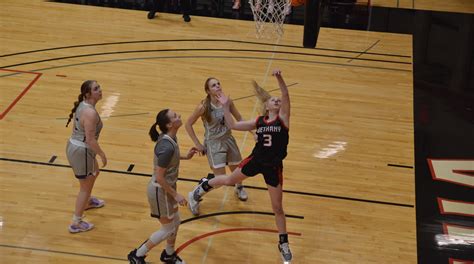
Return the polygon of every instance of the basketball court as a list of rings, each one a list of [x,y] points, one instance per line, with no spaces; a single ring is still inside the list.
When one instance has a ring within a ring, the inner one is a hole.
[[[251,80],[255,80],[273,94],[278,95],[278,85],[270,71],[279,67],[289,87],[292,109],[288,155],[284,162],[284,204],[294,263],[415,263],[417,259],[414,172],[412,35],[321,28],[316,49],[302,48],[303,26],[285,25],[282,36],[275,39],[255,38],[255,22],[193,16],[191,23],[184,23],[180,15],[160,13],[154,20],[147,20],[145,12],[40,1],[3,0],[0,6],[0,92],[0,263],[125,263],[128,252],[139,245],[161,225],[149,215],[146,188],[152,172],[153,144],[148,137],[148,131],[160,109],[171,108],[186,120],[205,95],[204,82],[210,75],[219,79],[225,92],[231,96],[245,120],[257,117],[257,101],[252,92]],[[206,196],[199,217],[194,217],[187,208],[180,208],[182,222],[177,239],[178,254],[188,263],[282,263],[277,248],[277,235],[268,193],[262,177],[258,176],[244,182],[249,194],[249,200],[243,203],[235,197],[232,187],[223,187]],[[78,186],[66,159],[65,148],[72,129],[64,127],[83,80],[96,79],[103,89],[103,99],[96,105],[104,124],[99,143],[109,159],[98,178],[92,194],[106,200],[105,208],[86,211],[86,220],[97,225],[92,231],[76,234],[68,232]],[[206,158],[197,156],[181,163],[178,192],[186,194],[210,171]],[[243,156],[247,156],[255,144],[251,134],[233,131]],[[177,137],[182,153],[194,145],[182,126]],[[159,263],[160,245],[147,256],[148,263]],[[204,131],[199,120],[194,127],[201,139]]]

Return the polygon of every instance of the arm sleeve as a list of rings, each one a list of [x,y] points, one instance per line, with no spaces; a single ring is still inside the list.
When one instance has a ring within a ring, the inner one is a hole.
[[[164,140],[155,146],[155,155],[157,156],[158,160],[158,166],[159,166],[163,168],[169,167],[168,166],[172,158],[174,153],[174,149],[173,145],[165,140]]]

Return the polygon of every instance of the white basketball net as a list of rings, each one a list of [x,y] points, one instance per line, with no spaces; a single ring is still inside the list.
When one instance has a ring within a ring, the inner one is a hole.
[[[289,11],[291,3],[291,0],[249,0],[249,2],[253,15],[256,27],[256,34],[257,38],[268,38],[281,37],[283,34],[283,25],[286,15]]]

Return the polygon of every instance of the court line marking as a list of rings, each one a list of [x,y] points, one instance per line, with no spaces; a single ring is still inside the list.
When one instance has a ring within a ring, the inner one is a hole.
[[[100,61],[87,62],[68,64],[57,66],[36,69],[32,70],[37,72],[55,69],[72,67],[96,64],[107,63],[111,63],[123,61],[149,60],[152,59],[200,59],[202,58],[207,59],[211,58],[218,59],[238,59],[261,60],[266,60],[266,58],[259,57],[241,56],[160,56],[156,56],[154,57],[141,57],[121,59],[99,60]],[[388,71],[409,72],[413,70],[382,67],[350,64],[338,63],[315,61],[302,60],[294,59],[286,59],[276,58],[273,60],[277,61],[296,62],[314,64],[329,65],[343,67],[352,67],[370,69]],[[12,76],[20,74],[21,73],[14,73],[10,74],[0,75],[0,78]]]
[[[408,168],[412,169],[415,167],[407,165],[393,164],[389,164],[391,163],[387,164],[387,166],[396,167],[404,168]]]
[[[147,115],[151,114],[148,112],[144,112],[146,113],[139,113],[125,114],[115,115],[107,116],[107,118],[122,117],[134,116],[143,115]],[[66,120],[69,118],[63,118],[60,117],[56,118],[56,120]],[[101,118],[106,118],[102,116],[101,116]]]
[[[48,162],[49,163],[54,163],[55,159],[56,161],[57,156],[55,155],[53,155]]]
[[[20,74],[25,73],[32,74],[36,75],[30,83],[23,90],[10,104],[1,114],[0,112],[0,120],[4,120],[3,119],[13,108],[28,91],[29,91],[42,75],[42,73],[33,72],[29,71],[24,71],[8,69],[4,69],[0,68],[0,71],[6,71],[15,72],[15,74]]]
[[[10,248],[21,249],[27,250],[44,252],[71,255],[87,257],[98,258],[105,259],[122,261],[126,261],[126,259],[111,257],[103,256],[88,254],[79,253],[63,251],[37,248],[10,245],[4,244],[0,244],[0,247]]]
[[[205,218],[216,216],[226,215],[233,214],[231,215],[238,214],[252,214],[269,215],[274,216],[274,213],[272,212],[252,211],[249,211],[248,210],[244,211],[224,211],[206,214],[201,215],[189,218],[181,221],[182,224],[193,221],[199,220]],[[300,220],[304,219],[304,216],[285,214],[285,216],[289,218],[300,219]]]
[[[86,257],[98,258],[105,259],[122,261],[126,261],[126,259],[118,258],[114,257],[104,256],[89,254],[79,253],[64,251],[45,249],[29,247],[4,244],[0,244],[0,247],[9,248],[28,250],[52,253],[71,255]],[[185,224],[185,223],[201,219],[201,218],[220,215],[231,214],[255,214],[272,215],[272,213],[253,211],[235,211],[231,212],[223,212],[215,213],[207,215],[203,215],[202,217],[195,217],[188,219],[182,221],[181,224]],[[233,228],[211,232],[216,234],[220,233],[236,231],[249,231],[254,228]],[[190,244],[198,240],[194,238],[194,241],[189,242],[185,247],[183,243],[179,248],[182,250]],[[273,232],[277,232],[269,229],[267,230],[262,230],[255,228],[256,231]],[[301,236],[301,233],[288,232],[289,234]],[[208,233],[200,236],[203,237],[213,235],[213,234]],[[296,217],[300,218],[300,216],[292,216]]]
[[[332,199],[345,200],[359,202],[371,203],[385,205],[404,207],[413,208],[414,205],[398,203],[382,201],[356,198],[341,196],[322,194],[306,192],[287,190],[283,190],[284,193],[288,193],[297,195],[317,197],[328,198]],[[66,168],[70,168],[69,165],[49,163],[43,162],[24,160],[15,159],[7,158],[0,157],[0,161],[4,161],[22,163],[49,166]],[[139,176],[151,177],[151,174],[133,172],[129,172],[117,170],[105,169],[100,169],[100,171],[105,172],[128,175]],[[246,188],[261,190],[267,190],[267,188],[255,186],[244,185],[245,189]],[[178,179],[182,181],[193,182],[198,182],[198,180],[178,177]]]
[[[366,52],[371,49],[377,44],[381,41],[379,40],[378,40],[362,52],[357,55],[356,57],[352,58],[351,59],[347,61],[349,63],[353,61],[354,59],[358,59],[361,56],[368,53]]]
[[[40,63],[45,62],[57,61],[69,59],[89,57],[112,55],[123,54],[139,53],[178,52],[232,52],[265,53],[275,53],[294,56],[295,55],[314,57],[332,58],[341,59],[350,59],[363,61],[378,62],[394,64],[411,65],[413,64],[410,62],[406,62],[386,60],[375,59],[361,58],[357,58],[344,56],[340,56],[320,54],[316,54],[300,52],[278,51],[248,49],[214,48],[184,48],[180,49],[163,49],[141,50],[114,51],[108,52],[91,53],[85,54],[65,56],[25,62],[2,66],[0,68],[10,68],[18,66],[22,66]]]
[[[241,228],[235,228],[223,229],[211,232],[205,233],[201,235],[195,237],[187,241],[182,244],[176,249],[176,253],[179,253],[191,244],[197,241],[205,238],[211,236],[224,233],[233,232],[250,231],[263,232],[278,233],[278,231],[277,230],[258,228],[247,228],[243,227]],[[288,232],[288,234],[296,236],[302,236],[302,234],[301,233],[293,232]]]
[[[117,42],[87,44],[85,44],[57,47],[42,49],[26,51],[1,55],[0,57],[6,57],[39,52],[56,50],[76,48],[89,47],[103,46],[112,45],[135,44],[140,43],[149,43],[172,42],[224,42],[237,43],[257,45],[268,46],[277,46],[282,47],[303,49],[307,50],[307,48],[301,46],[289,45],[278,44],[278,45],[267,43],[234,40],[224,39],[169,39],[165,40],[141,40],[137,41]],[[314,48],[315,50],[334,51],[338,52],[355,53],[360,53],[360,51],[345,50],[325,48]],[[392,54],[386,53],[367,53],[373,55],[378,55],[398,57],[407,58],[411,58],[411,55]]]

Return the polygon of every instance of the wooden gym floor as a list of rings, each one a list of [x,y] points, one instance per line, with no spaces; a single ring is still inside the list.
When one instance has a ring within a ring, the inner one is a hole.
[[[145,12],[34,1],[3,0],[0,4],[0,112],[0,263],[124,263],[128,252],[137,246],[159,227],[158,221],[150,218],[145,189],[152,170],[153,144],[146,134],[157,112],[164,108],[172,108],[186,119],[204,96],[203,83],[208,76],[217,77],[246,120],[256,116],[256,102],[249,83],[254,79],[271,91],[278,87],[270,72],[279,67],[290,87],[292,110],[289,151],[284,170],[284,202],[294,263],[416,263],[413,155],[412,78],[412,38],[407,35],[353,31],[322,28],[317,49],[301,49],[302,26],[285,25],[286,32],[282,39],[261,41],[254,38],[254,22],[195,17],[186,25],[179,15],[161,14],[154,20],[147,20]],[[177,243],[181,250],[180,255],[189,263],[281,263],[278,253],[276,229],[263,179],[259,176],[245,181],[250,199],[242,203],[234,197],[232,188],[222,188],[206,196],[201,208],[203,218],[194,218],[185,207],[181,211],[182,220]],[[72,215],[78,184],[67,164],[64,147],[72,129],[63,127],[82,82],[87,79],[95,79],[102,85],[104,95],[97,108],[105,123],[100,142],[109,159],[94,188],[94,195],[106,200],[106,207],[86,212],[87,219],[97,225],[91,232],[71,235],[66,231]],[[190,191],[198,179],[210,172],[205,157],[196,157],[190,161],[182,161],[179,185],[182,194]],[[233,132],[244,156],[250,153],[254,143],[247,133]],[[183,127],[178,134],[181,149],[186,150],[193,145]],[[147,261],[158,264],[161,248],[157,248],[148,255]],[[202,125],[198,122],[194,128],[203,135]]]

